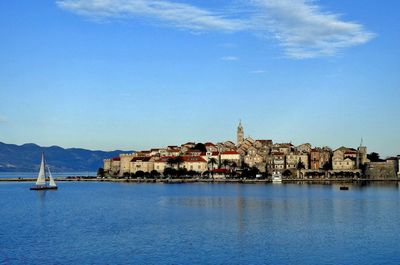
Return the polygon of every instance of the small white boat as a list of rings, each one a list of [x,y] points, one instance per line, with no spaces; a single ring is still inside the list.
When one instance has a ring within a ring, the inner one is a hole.
[[[44,153],[42,153],[42,158],[39,171],[37,180],[35,186],[31,187],[30,190],[47,190],[49,189],[54,190],[58,188],[50,171],[50,168],[47,166],[46,165],[44,157]],[[47,185],[46,178],[46,166],[49,174],[49,182]]]
[[[272,182],[275,183],[281,183],[282,181],[282,174],[279,172],[273,172],[272,177]]]

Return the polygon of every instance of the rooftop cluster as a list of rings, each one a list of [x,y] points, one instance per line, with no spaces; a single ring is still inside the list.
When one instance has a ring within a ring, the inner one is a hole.
[[[306,178],[359,177],[389,178],[396,177],[399,172],[399,157],[394,157],[383,160],[375,153],[367,154],[367,147],[360,145],[357,149],[343,146],[334,150],[328,147],[313,147],[309,142],[296,146],[291,143],[275,143],[268,139],[261,139],[255,140],[250,137],[244,138],[244,129],[240,122],[237,131],[237,143],[230,141],[215,143],[208,142],[204,143],[187,142],[179,146],[174,145],[126,154],[122,154],[118,157],[104,160],[104,172],[112,176],[125,177],[156,177],[161,176],[168,177],[175,176],[180,177],[184,176],[213,177],[223,178],[242,177],[250,178],[254,177],[268,177],[274,172],[280,172],[287,178]]]

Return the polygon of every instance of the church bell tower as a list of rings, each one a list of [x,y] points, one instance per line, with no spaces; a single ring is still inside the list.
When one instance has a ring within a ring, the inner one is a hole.
[[[241,122],[240,120],[237,130],[237,145],[240,145],[244,140],[244,131],[243,127],[241,123]]]

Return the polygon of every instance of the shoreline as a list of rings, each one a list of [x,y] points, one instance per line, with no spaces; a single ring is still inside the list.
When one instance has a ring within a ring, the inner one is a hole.
[[[272,183],[272,179],[130,179],[108,178],[101,179],[97,178],[75,177],[64,177],[62,178],[56,178],[56,182],[104,182],[127,183],[163,183],[168,184],[191,183],[222,183],[220,184],[229,183],[256,184]],[[400,178],[380,179],[340,179],[337,178],[333,179],[287,179],[282,180],[282,183],[288,183],[301,184],[298,182],[315,184],[326,183],[349,183],[372,182],[400,182]],[[37,178],[0,178],[0,182],[35,182]]]

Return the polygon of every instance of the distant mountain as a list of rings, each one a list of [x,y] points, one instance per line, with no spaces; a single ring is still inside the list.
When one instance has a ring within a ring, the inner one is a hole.
[[[77,148],[71,148],[65,149],[58,146],[43,147],[30,143],[21,145],[7,144],[0,142],[0,172],[29,172],[38,170],[42,152],[45,153],[47,163],[49,164],[52,171],[57,172],[86,171],[96,171],[98,168],[103,166],[103,159],[115,157],[122,153],[132,153],[132,151],[123,151],[117,150],[108,152],[104,151],[94,151]]]

